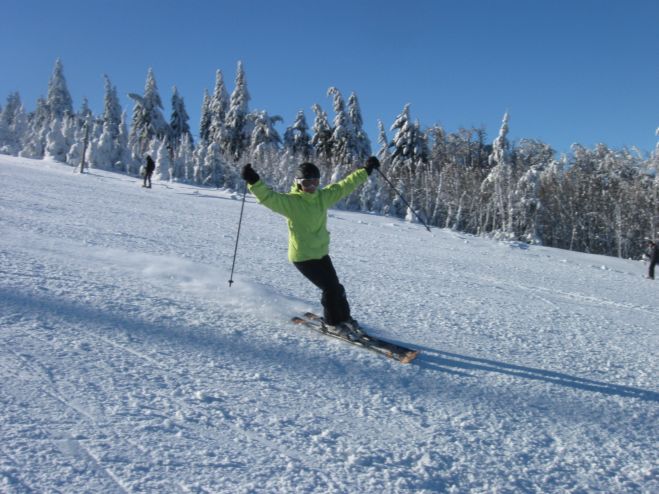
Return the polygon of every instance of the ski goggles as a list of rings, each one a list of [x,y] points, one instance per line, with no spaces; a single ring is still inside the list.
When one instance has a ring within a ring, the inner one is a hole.
[[[303,188],[318,187],[320,180],[319,178],[309,178],[299,179],[300,178],[296,179],[296,183],[302,186]]]

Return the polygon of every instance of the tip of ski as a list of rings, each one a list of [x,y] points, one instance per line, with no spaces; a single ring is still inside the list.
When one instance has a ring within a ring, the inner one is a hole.
[[[419,351],[410,351],[404,355],[399,359],[400,363],[405,364],[407,364],[411,362],[419,355]]]

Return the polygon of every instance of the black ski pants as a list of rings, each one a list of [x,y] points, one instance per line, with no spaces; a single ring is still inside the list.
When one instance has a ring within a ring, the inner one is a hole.
[[[146,187],[151,188],[152,184],[152,180],[151,182],[153,171],[146,171],[144,176],[143,187]]]
[[[324,311],[324,319],[327,324],[334,325],[351,320],[350,309],[347,299],[344,287],[340,283],[334,267],[328,255],[320,259],[298,262],[293,263],[298,270],[308,279],[322,291],[321,301]]]

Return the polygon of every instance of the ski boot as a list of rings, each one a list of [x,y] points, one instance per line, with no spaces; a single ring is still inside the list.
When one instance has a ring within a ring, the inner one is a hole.
[[[329,332],[338,336],[349,339],[352,341],[356,341],[363,337],[365,333],[354,319],[349,321],[345,321],[333,326],[331,325],[326,325]]]

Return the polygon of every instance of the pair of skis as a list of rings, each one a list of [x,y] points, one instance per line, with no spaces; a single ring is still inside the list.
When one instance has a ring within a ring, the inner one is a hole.
[[[378,338],[364,333],[356,337],[351,338],[350,336],[335,333],[330,330],[321,317],[311,312],[306,312],[303,317],[297,316],[290,320],[295,324],[309,328],[318,332],[324,335],[329,336],[360,347],[398,361],[404,364],[411,362],[418,355],[418,351],[407,348]]]

